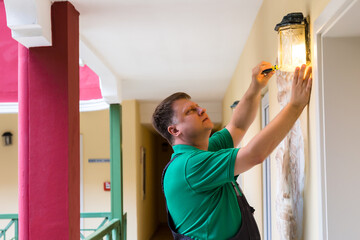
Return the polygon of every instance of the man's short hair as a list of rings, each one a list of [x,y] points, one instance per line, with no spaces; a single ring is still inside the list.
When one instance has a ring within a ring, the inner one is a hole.
[[[160,135],[164,137],[172,146],[173,142],[173,136],[168,132],[168,128],[173,122],[174,113],[173,108],[173,104],[176,100],[185,99],[191,99],[191,97],[187,94],[183,92],[178,92],[171,95],[162,101],[156,108],[153,114],[152,119],[152,123],[154,127]]]

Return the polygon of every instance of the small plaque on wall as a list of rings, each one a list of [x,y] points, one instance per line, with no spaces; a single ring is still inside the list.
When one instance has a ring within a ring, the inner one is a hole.
[[[88,162],[91,163],[97,163],[110,162],[110,159],[88,159]]]

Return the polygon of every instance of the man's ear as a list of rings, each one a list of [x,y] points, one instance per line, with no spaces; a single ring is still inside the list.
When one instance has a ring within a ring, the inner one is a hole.
[[[176,125],[171,125],[169,126],[168,127],[168,131],[171,135],[176,137],[179,136],[180,132],[176,127]]]

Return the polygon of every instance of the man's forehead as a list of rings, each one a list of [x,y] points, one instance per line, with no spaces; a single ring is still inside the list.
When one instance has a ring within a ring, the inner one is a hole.
[[[196,105],[198,104],[188,99],[178,99],[180,100],[176,100],[173,105],[174,110],[176,111],[180,110],[180,111],[184,110],[189,107],[194,105],[198,106]]]

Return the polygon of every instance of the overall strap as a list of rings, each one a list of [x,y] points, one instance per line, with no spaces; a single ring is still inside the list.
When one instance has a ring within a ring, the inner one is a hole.
[[[165,195],[164,190],[164,186],[163,184],[165,173],[169,166],[179,155],[176,156],[168,162],[164,169],[162,173],[162,178],[161,180],[162,190]]]
[[[236,182],[236,185],[235,185],[234,181],[233,183],[232,181],[231,183],[234,189],[237,196],[237,198],[241,197],[243,198],[245,203],[247,204],[245,205],[248,205],[251,211],[252,214],[253,212],[254,214],[255,210],[252,206],[249,205],[247,200],[241,188],[237,182]],[[237,188],[236,187],[236,186],[237,185],[240,191],[241,195],[240,197],[240,195]]]
[[[231,182],[237,197],[237,199],[241,213],[242,217],[242,224],[236,235],[229,239],[232,240],[260,240],[260,235],[257,224],[254,218],[253,214],[255,210],[254,208],[249,205],[246,199],[246,198],[237,182]],[[238,185],[238,188],[236,188],[236,185]],[[240,197],[239,190],[241,194],[241,196]]]
[[[180,155],[178,155],[171,159],[164,169],[162,173],[162,178],[161,182],[162,186],[162,190],[165,198],[165,203],[167,215],[168,221],[168,225],[172,233],[174,240],[193,240],[189,237],[184,235],[177,232],[176,233],[175,225],[171,216],[168,210],[164,189],[164,185],[163,185],[165,173],[168,168],[168,166]]]

